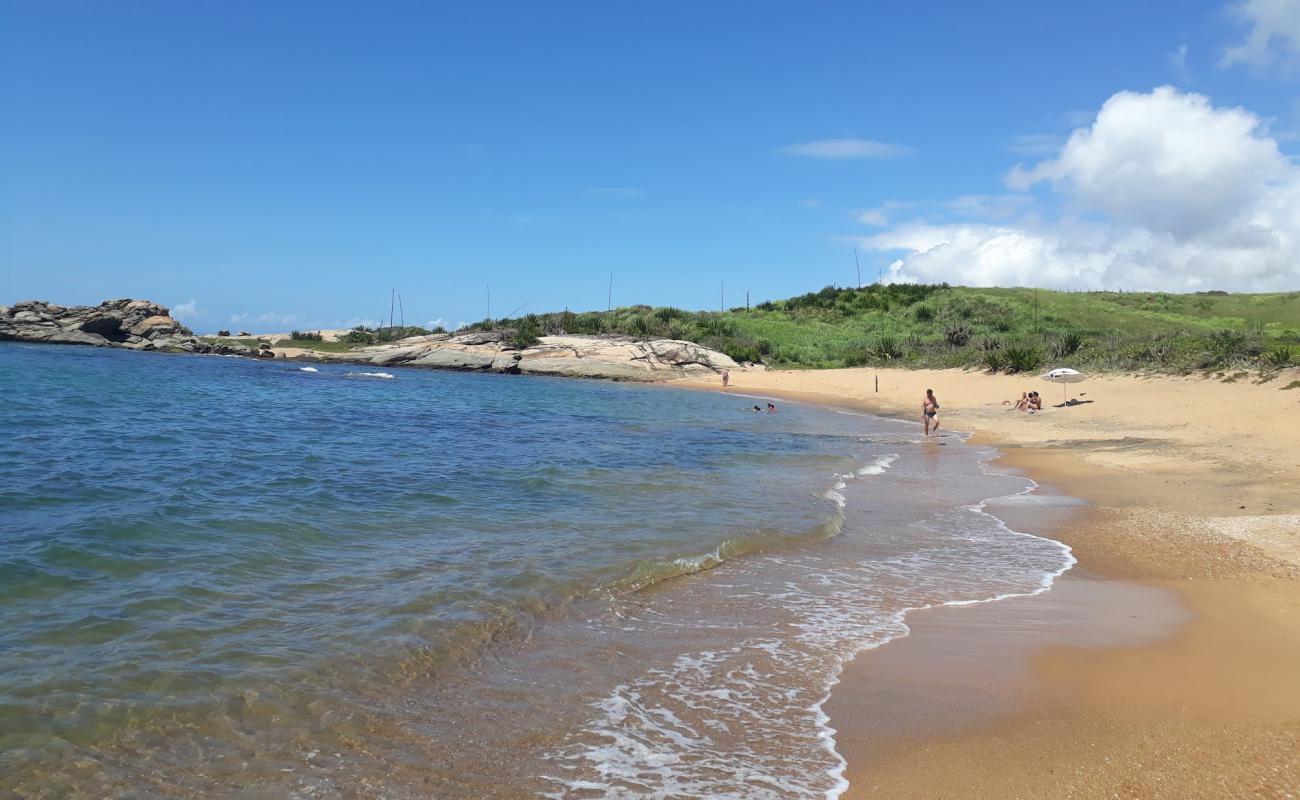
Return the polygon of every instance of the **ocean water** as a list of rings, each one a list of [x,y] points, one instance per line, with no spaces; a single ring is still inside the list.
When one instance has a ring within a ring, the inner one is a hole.
[[[905,633],[908,609],[1041,591],[1073,561],[1060,543],[1011,531],[982,507],[988,498],[1027,493],[1033,483],[987,467],[992,454],[953,435],[925,443],[916,424],[784,403],[777,415],[746,413],[751,397],[612,383],[281,363],[0,342],[0,795],[71,797],[834,797],[843,789],[842,764],[821,706],[847,658]]]

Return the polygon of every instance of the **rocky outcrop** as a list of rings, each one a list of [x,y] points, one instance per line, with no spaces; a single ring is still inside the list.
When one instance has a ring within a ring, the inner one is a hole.
[[[27,301],[0,308],[0,340],[111,346],[142,350],[198,352],[202,346],[189,329],[170,316],[167,308],[145,300],[124,299],[107,301],[97,306],[77,306],[67,307],[41,301]]]
[[[300,350],[277,351],[288,357],[309,357],[315,360],[336,360],[379,366],[401,366],[622,380],[653,381],[715,374],[724,369],[737,370],[741,367],[728,356],[687,341],[667,340],[637,340],[632,338],[565,335],[542,337],[538,343],[521,350],[511,348],[500,333],[476,332],[462,335],[440,334],[410,338],[389,344],[366,347],[346,353],[317,353]]]
[[[146,300],[122,299],[106,301],[97,306],[63,306],[42,301],[26,301],[0,307],[0,340],[116,347],[136,350],[272,357],[271,352],[240,345],[218,345],[205,343],[194,336],[191,330],[170,316],[167,308]]]

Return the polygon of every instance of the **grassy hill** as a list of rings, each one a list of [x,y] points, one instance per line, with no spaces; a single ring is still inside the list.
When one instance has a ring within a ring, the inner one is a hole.
[[[467,328],[505,331],[513,345],[523,348],[545,334],[609,334],[694,341],[743,360],[783,368],[825,368],[876,364],[909,367],[970,367],[1012,372],[1064,366],[1093,371],[1187,372],[1253,368],[1269,373],[1300,362],[1300,292],[1266,294],[1106,292],[1063,292],[1017,288],[973,288],[942,285],[873,285],[859,289],[831,287],[796,297],[723,312],[693,312],[671,307],[632,306],[601,312],[530,314],[516,319],[484,320]],[[432,332],[417,327],[354,330],[338,342],[319,342],[299,332],[274,344],[335,351]]]
[[[874,285],[858,289],[831,287],[796,297],[723,312],[690,312],[670,307],[633,306],[605,312],[555,313],[478,323],[470,327],[512,330],[516,342],[523,345],[538,335],[565,332],[687,339],[718,349],[741,361],[761,362],[783,368],[818,368],[878,364],[920,367],[967,367],[1019,371],[1066,365],[1091,370],[1182,372],[1252,366],[1267,370],[1300,361],[1300,292],[1274,294],[1062,292],[1029,289],[973,288],[939,285]]]

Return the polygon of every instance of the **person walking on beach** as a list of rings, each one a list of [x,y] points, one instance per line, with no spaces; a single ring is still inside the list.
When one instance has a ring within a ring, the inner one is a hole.
[[[729,386],[729,371],[724,368],[721,372],[721,379],[724,390]]]
[[[939,427],[939,419],[938,412],[940,407],[932,389],[927,389],[921,407],[926,436],[936,435]]]

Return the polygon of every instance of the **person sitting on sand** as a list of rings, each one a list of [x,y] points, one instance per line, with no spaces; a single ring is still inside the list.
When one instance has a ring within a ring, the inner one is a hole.
[[[933,389],[927,389],[922,404],[922,412],[926,436],[936,435],[939,427],[939,403],[933,393]]]
[[[1028,409],[1034,411],[1042,411],[1042,402],[1041,397],[1037,391],[1029,392],[1029,400]]]
[[[1028,392],[1022,392],[1022,396],[1016,404],[1014,410],[1019,411],[1024,411],[1028,410],[1030,401]]]

